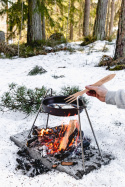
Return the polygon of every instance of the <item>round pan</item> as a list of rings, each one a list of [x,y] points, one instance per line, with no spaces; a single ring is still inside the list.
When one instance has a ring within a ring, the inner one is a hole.
[[[52,97],[48,97],[43,100],[42,105],[45,113],[46,113],[57,116],[73,116],[78,114],[77,103],[76,101],[75,101],[70,104],[74,107],[72,108],[64,108],[58,107],[60,108],[54,108],[53,104],[63,104],[68,106],[64,99],[68,96],[54,96]],[[83,104],[81,100],[79,101],[80,109],[79,107],[80,113],[81,113],[83,109]]]

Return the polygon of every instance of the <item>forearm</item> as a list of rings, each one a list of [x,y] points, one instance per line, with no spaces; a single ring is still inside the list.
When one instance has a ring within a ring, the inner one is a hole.
[[[115,105],[119,108],[125,109],[125,90],[117,90],[119,91],[114,92],[116,91],[108,91],[106,95],[105,101],[108,105],[109,104]]]

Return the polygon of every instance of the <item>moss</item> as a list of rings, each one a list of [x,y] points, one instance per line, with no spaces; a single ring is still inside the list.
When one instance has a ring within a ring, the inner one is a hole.
[[[94,37],[90,35],[89,35],[85,37],[84,36],[83,42],[79,45],[84,46],[85,46],[96,41],[96,37]]]
[[[108,36],[104,39],[110,42],[113,42],[111,41],[115,38],[112,34],[111,36]]]
[[[125,65],[124,64],[122,65],[117,65],[113,68],[108,69],[111,71],[116,71],[125,69]]]

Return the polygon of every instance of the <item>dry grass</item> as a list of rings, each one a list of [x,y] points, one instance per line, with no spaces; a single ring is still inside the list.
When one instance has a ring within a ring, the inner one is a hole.
[[[0,43],[0,52],[2,52],[7,56],[5,57],[10,57],[18,55],[17,54],[17,48],[11,47],[13,46],[8,45],[3,42],[4,43]]]

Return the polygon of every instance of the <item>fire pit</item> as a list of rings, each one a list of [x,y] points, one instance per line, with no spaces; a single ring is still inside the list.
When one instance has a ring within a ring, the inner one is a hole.
[[[12,141],[14,141],[20,148],[25,147],[31,157],[35,159],[39,160],[49,169],[56,169],[60,171],[63,171],[73,176],[77,179],[80,179],[83,175],[88,173],[94,169],[98,169],[103,164],[107,164],[113,157],[104,153],[101,153],[89,116],[86,108],[82,99],[83,98],[77,98],[77,101],[75,101],[69,105],[65,102],[65,96],[52,96],[52,89],[51,91],[51,97],[44,98],[39,109],[30,131],[24,132],[10,137]],[[90,145],[90,140],[85,138],[84,134],[81,129],[80,113],[85,110],[95,141],[98,149],[94,148]],[[78,115],[78,120],[70,120],[69,124],[64,124],[56,126],[52,128],[48,128],[49,114],[59,116],[67,116],[65,117],[71,116]],[[35,124],[37,118],[40,112],[42,107],[44,111],[48,115],[47,119],[46,128],[42,127],[36,127]],[[45,95],[46,96],[47,92]]]

